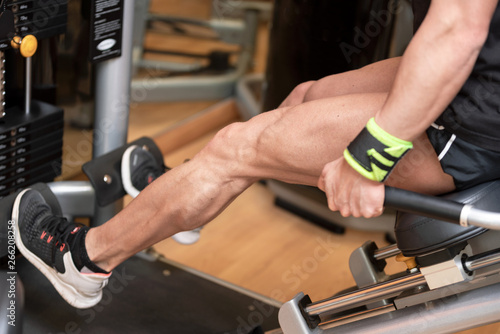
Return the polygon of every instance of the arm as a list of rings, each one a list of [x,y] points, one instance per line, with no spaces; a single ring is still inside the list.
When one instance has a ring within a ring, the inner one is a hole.
[[[460,0],[440,0],[433,1],[424,21],[408,47],[403,57],[392,88],[384,107],[375,115],[375,120],[379,126],[396,137],[411,141],[427,129],[430,124],[439,116],[457,94],[469,76],[488,33],[490,21],[499,0],[464,1]]]
[[[454,98],[470,74],[482,46],[486,40],[492,15],[499,0],[464,1],[460,0],[434,0],[425,19],[403,56],[396,77],[385,104],[375,115],[375,120],[380,127],[392,135],[405,140],[412,141],[424,132]],[[369,217],[377,216],[382,213],[384,192],[383,184],[366,179],[351,168],[344,159],[340,158],[326,165],[317,185],[326,193],[330,209],[340,211],[343,216],[351,215]]]

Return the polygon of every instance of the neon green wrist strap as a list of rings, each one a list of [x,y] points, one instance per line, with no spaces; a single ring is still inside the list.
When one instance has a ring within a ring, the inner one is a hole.
[[[397,138],[386,132],[376,124],[374,118],[371,118],[364,129],[360,133],[350,144],[344,152],[344,157],[349,164],[351,166],[362,175],[368,179],[380,182],[385,181],[397,163],[413,146],[411,142]]]

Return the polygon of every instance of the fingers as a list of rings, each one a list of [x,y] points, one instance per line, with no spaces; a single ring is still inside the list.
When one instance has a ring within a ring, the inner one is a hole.
[[[384,188],[383,184],[366,179],[351,168],[343,159],[340,159],[326,164],[318,181],[318,187],[326,193],[329,209],[333,211],[338,211],[344,217],[352,216],[357,217],[372,218],[383,214]]]

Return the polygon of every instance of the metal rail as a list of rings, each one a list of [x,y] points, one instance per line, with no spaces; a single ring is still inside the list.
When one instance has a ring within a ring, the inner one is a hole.
[[[389,258],[397,255],[402,252],[398,249],[397,244],[394,244],[375,250],[374,255],[374,259],[377,260],[381,260]]]
[[[397,295],[405,290],[426,284],[426,281],[424,277],[421,273],[415,273],[404,277],[377,284],[339,296],[309,304],[305,309],[306,313],[312,316],[318,316],[324,314],[328,314],[342,311],[381,299],[389,298]]]
[[[465,260],[464,265],[465,269],[469,271],[473,271],[487,267],[493,265],[500,263],[500,249],[496,249],[494,250],[473,256],[472,256]]]

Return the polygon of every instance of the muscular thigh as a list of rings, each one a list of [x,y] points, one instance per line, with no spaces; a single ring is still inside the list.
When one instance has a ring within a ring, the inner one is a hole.
[[[317,180],[325,164],[341,156],[342,152],[349,143],[360,131],[366,123],[380,108],[388,95],[381,93],[355,94],[311,101],[292,107],[282,108],[256,116],[244,125],[236,135],[254,139],[247,144],[255,148],[255,158],[244,172],[250,176],[279,179],[286,182],[316,185]]]
[[[255,157],[250,164],[245,166],[245,175],[260,178],[271,178],[288,182],[315,186],[325,164],[340,157],[347,146],[361,130],[369,119],[379,110],[385,101],[387,93],[371,93],[369,94],[354,94],[311,101],[294,107],[278,109],[254,118],[242,130],[240,134],[247,137],[254,136],[251,144],[255,149]],[[443,173],[433,149],[424,134],[415,144],[415,148],[398,166],[390,180],[392,185],[414,190],[436,193],[447,191],[449,186],[447,175]]]
[[[308,89],[304,96],[304,102],[343,95],[370,93],[387,93],[392,85],[396,72],[399,67],[400,57],[383,60],[358,69],[325,77],[313,83]]]

